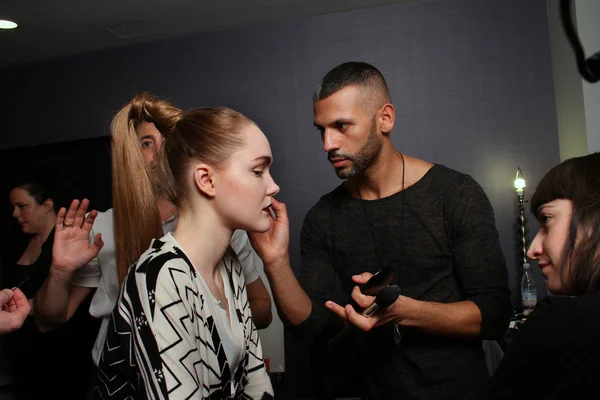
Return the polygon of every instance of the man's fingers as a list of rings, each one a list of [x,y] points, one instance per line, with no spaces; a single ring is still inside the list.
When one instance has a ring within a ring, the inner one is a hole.
[[[352,307],[348,305],[345,310],[346,312],[347,320],[351,323],[356,326],[360,329],[364,331],[368,331],[372,329],[376,324],[379,318],[375,317],[371,317],[367,318],[357,313]]]
[[[356,275],[353,275],[352,278],[353,281],[358,284],[365,284],[373,275],[372,273],[368,272],[364,272],[364,273]]]
[[[376,297],[363,295],[359,287],[355,286],[351,294],[352,298],[360,307],[364,309],[371,305],[374,301]]]
[[[272,198],[272,203],[271,207],[275,212],[277,220],[279,221],[287,224],[288,222],[287,208],[285,204],[276,200],[275,198]]]
[[[329,310],[333,312],[339,317],[344,320],[348,319],[347,318],[346,316],[346,312],[345,308],[344,308],[332,301],[328,301],[324,304]]]

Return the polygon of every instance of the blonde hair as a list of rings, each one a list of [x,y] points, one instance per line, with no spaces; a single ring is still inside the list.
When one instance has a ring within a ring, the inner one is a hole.
[[[163,235],[160,213],[154,196],[155,188],[152,181],[149,167],[142,153],[136,130],[143,122],[153,123],[163,136],[168,137],[170,132],[183,113],[169,101],[160,99],[148,93],[143,93],[136,96],[116,114],[111,123],[112,151],[113,206],[114,212],[114,231],[117,271],[120,285],[124,280],[130,266],[148,247],[153,239]]]
[[[226,107],[199,108],[184,112],[167,100],[159,99],[147,92],[136,96],[115,115],[111,124],[114,226],[115,249],[119,284],[123,282],[130,267],[149,246],[152,240],[163,236],[162,223],[155,195],[158,185],[165,196],[179,208],[185,207],[191,185],[189,181],[189,166],[194,159],[221,168],[226,167],[232,153],[245,144],[245,138],[239,132],[249,124],[254,124],[251,120],[238,112]],[[153,183],[148,163],[144,158],[136,131],[143,122],[153,123],[166,140],[158,152],[159,182]]]
[[[160,153],[160,181],[163,192],[171,202],[177,205],[178,209],[186,208],[187,194],[190,187],[188,171],[191,161],[200,161],[219,168],[224,168],[230,163],[230,155],[245,144],[245,137],[240,133],[243,128],[254,122],[235,110],[225,107],[204,107],[188,111],[179,119]]]

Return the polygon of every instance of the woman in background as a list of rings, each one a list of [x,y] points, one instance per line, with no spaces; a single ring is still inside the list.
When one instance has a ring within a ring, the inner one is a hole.
[[[550,296],[540,303],[519,330],[494,374],[480,395],[480,399],[580,399],[594,397],[597,390],[597,380],[600,374],[600,277],[600,152],[567,160],[549,171],[538,185],[531,199],[531,210],[540,222],[540,228],[528,251],[528,256],[537,262],[546,280],[548,289],[552,294],[561,296]]]
[[[75,314],[70,322],[57,331],[47,334],[41,333],[36,326],[32,317],[26,319],[21,329],[7,335],[4,341],[4,351],[10,359],[15,393],[18,399],[35,399],[46,398],[79,399],[83,398],[89,386],[94,368],[90,353],[99,325],[84,310]],[[10,194],[10,200],[13,207],[13,215],[28,238],[24,246],[19,246],[12,258],[4,262],[4,287],[10,288],[19,286],[31,305],[34,301],[34,297],[48,275],[52,260],[52,246],[59,202],[55,187],[37,179],[25,179],[12,187]],[[91,295],[85,301],[89,304]]]
[[[56,194],[51,192],[50,186],[35,179],[25,179],[24,181],[16,183],[10,192],[10,201],[13,208],[12,216],[14,217],[27,238],[23,246],[18,246],[10,264],[5,266],[6,287],[11,287],[23,283],[20,287],[29,299],[30,305],[33,301],[33,296],[45,279],[51,262],[51,251],[54,235],[54,229],[58,207]]]

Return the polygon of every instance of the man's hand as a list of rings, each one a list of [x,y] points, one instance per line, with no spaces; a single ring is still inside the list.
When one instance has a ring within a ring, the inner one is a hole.
[[[370,317],[365,317],[358,312],[349,304],[343,307],[332,301],[326,301],[325,306],[341,318],[344,322],[352,324],[364,331],[369,331],[373,328],[391,322],[398,323],[401,318],[402,312],[412,300],[404,296],[400,296],[391,306],[381,309]],[[366,309],[374,303],[376,297],[363,295],[359,286],[355,286],[352,292],[352,298],[361,309]],[[360,285],[364,284],[371,278],[372,274],[368,272],[358,275],[354,275],[352,278],[354,282]]]
[[[279,202],[273,198],[272,201],[272,206],[277,218],[273,218],[269,213],[270,226],[268,231],[263,233],[252,232],[248,232],[249,238],[253,247],[263,262],[266,268],[272,265],[282,261],[288,262],[289,256],[289,222],[286,207],[284,203]]]

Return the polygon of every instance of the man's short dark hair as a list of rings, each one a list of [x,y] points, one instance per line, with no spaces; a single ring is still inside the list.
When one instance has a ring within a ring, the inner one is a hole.
[[[391,97],[385,79],[379,70],[370,64],[363,62],[347,62],[337,66],[327,73],[316,86],[313,95],[313,101],[316,102],[327,98],[344,88],[350,86],[356,86],[365,87],[375,91],[381,91],[391,103]]]

